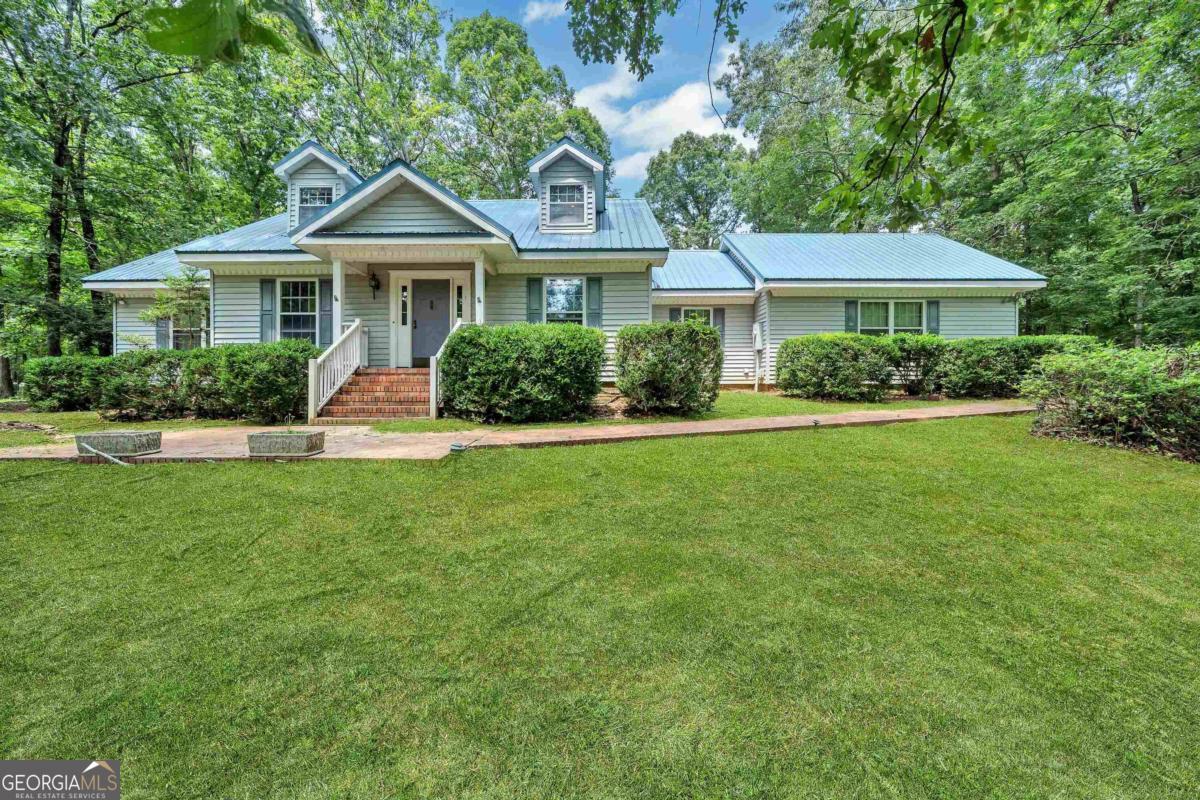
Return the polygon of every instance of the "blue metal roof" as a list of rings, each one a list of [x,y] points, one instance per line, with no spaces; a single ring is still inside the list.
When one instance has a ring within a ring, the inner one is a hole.
[[[539,203],[537,199],[519,200],[471,200],[471,205],[488,215],[512,232],[517,248],[522,251],[573,250],[668,250],[668,244],[649,206],[644,200],[607,198],[607,211],[598,215],[597,232],[585,234],[542,233],[539,229]]]
[[[356,169],[342,158],[325,147],[318,142],[310,139],[302,143],[280,159],[273,167],[277,168],[304,150],[310,147],[320,152],[331,159],[342,165],[352,173],[359,181],[363,180],[362,176],[358,173]]]
[[[296,253],[303,252],[289,241],[287,225],[287,213],[282,213],[235,229],[197,239],[175,248],[176,252],[193,254],[202,253]]]
[[[165,277],[182,275],[182,265],[178,262],[174,250],[168,249],[144,257],[106,270],[89,275],[83,278],[85,283],[102,282],[161,282]]]
[[[527,161],[527,166],[531,166],[564,144],[568,144],[582,153],[600,164],[604,164],[604,159],[594,151],[576,141],[571,136],[563,136]]]
[[[803,234],[727,234],[722,240],[745,264],[765,281],[835,280],[842,281],[968,280],[1044,280],[1043,276],[996,257],[936,234],[881,233]]]
[[[724,252],[710,250],[671,250],[663,267],[652,268],[652,288],[660,290],[753,290],[754,284],[748,275]]]

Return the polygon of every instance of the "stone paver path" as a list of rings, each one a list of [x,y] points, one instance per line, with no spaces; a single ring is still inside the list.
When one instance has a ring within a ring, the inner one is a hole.
[[[643,423],[514,429],[490,429],[485,427],[455,432],[393,434],[376,432],[367,426],[295,426],[297,430],[326,430],[326,449],[316,459],[382,459],[435,460],[449,455],[452,443],[475,449],[501,447],[537,447],[607,443],[668,437],[729,434],[885,424],[977,416],[1018,414],[1034,410],[1031,405],[1018,401],[991,401],[894,410],[882,409],[825,414],[655,423]],[[277,428],[225,427],[163,432],[161,453],[130,460],[138,463],[247,460],[246,433]],[[73,440],[58,444],[0,449],[0,460],[25,459],[73,460],[77,457]]]

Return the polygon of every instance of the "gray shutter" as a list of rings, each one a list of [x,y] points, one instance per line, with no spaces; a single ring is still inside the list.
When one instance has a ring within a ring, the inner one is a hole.
[[[588,277],[586,285],[586,299],[587,305],[585,319],[587,327],[603,328],[603,279],[599,277]]]
[[[669,307],[668,312],[668,318],[670,322],[679,322],[681,319],[681,307]]]
[[[719,332],[721,341],[723,346],[725,339],[725,308],[721,307],[717,307],[712,310],[712,325],[717,328]]]
[[[845,303],[845,324],[844,331],[850,333],[858,333],[858,301],[854,300],[847,300]]]
[[[260,342],[274,342],[276,337],[275,326],[275,292],[276,284],[274,279],[260,279]]]
[[[333,284],[332,279],[319,279],[318,304],[319,313],[318,324],[318,345],[323,348],[330,346],[333,338],[332,323],[332,304]]]
[[[542,279],[535,277],[527,278],[527,287],[526,320],[531,323],[539,323],[543,321],[542,297]]]
[[[170,318],[161,318],[156,321],[156,348],[162,350],[170,349],[171,345],[170,332]]]
[[[926,301],[926,331],[931,334],[940,334],[940,301],[934,300]]]

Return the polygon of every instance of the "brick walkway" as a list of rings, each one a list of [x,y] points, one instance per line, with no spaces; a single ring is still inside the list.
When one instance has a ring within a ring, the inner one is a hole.
[[[456,432],[393,434],[376,432],[366,426],[310,426],[295,430],[326,430],[326,450],[317,459],[379,459],[434,460],[447,456],[453,443],[475,448],[532,447],[595,444],[683,436],[716,435],[885,424],[990,415],[1008,415],[1029,412],[1034,407],[1019,401],[991,401],[985,402],[891,410],[884,409],[809,416],[805,415],[660,423],[634,423],[553,428],[491,429],[484,427]],[[247,460],[246,433],[277,428],[226,427],[163,432],[163,452],[131,460],[139,463]],[[77,457],[73,440],[57,444],[0,450],[0,460],[29,459],[73,460]]]

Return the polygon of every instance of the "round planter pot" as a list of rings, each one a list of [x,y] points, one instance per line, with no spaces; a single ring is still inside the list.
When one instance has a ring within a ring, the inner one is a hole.
[[[312,456],[323,452],[325,432],[287,431],[285,432],[269,432],[251,433],[246,436],[250,457],[273,458],[300,458]]]
[[[81,456],[92,456],[96,455],[88,447],[107,455],[118,457],[142,456],[160,452],[162,432],[158,431],[142,431],[110,431],[75,435],[77,451]]]

